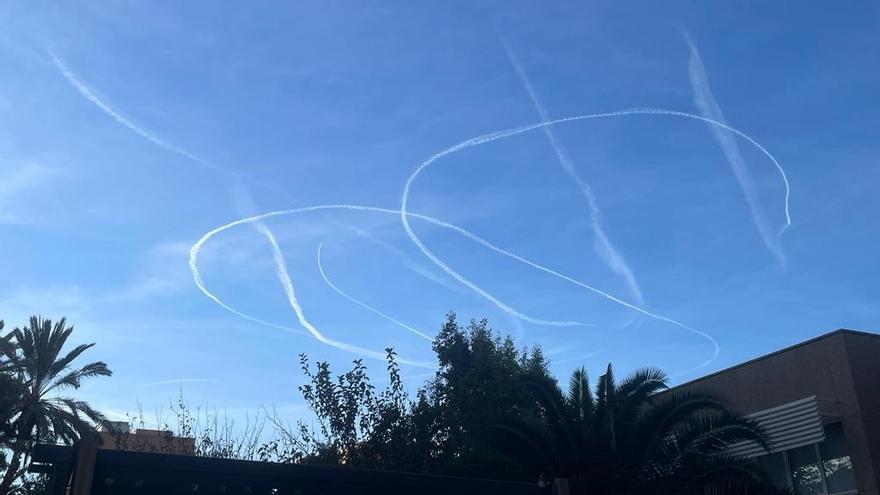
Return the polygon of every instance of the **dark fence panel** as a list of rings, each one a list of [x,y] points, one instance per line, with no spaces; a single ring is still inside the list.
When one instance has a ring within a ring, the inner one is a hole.
[[[204,458],[200,457],[104,450],[97,450],[91,482],[91,495],[132,494],[137,495],[179,494],[196,495],[207,494],[252,495],[376,495],[399,494],[437,495],[537,495],[539,491],[536,485],[474,479],[355,469]],[[74,456],[74,449],[70,447],[41,446],[34,454],[35,461],[44,465],[57,463],[69,466]],[[77,457],[88,458],[80,452]]]

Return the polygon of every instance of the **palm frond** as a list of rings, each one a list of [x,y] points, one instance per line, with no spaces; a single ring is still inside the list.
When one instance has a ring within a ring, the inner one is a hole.
[[[700,391],[674,392],[665,395],[652,403],[650,407],[642,410],[638,417],[634,420],[630,442],[633,449],[642,452],[644,456],[649,457],[653,455],[656,448],[680,425],[686,425],[695,420],[698,416],[713,413],[722,414],[727,411],[722,400],[711,393]]]
[[[590,389],[589,378],[585,368],[581,367],[573,371],[569,384],[568,401],[569,405],[573,411],[574,415],[582,421],[590,417],[592,414],[594,406],[594,400]]]
[[[667,388],[668,375],[660,369],[648,367],[639,369],[634,372],[625,378],[617,388],[617,393],[621,400],[626,400],[630,397],[638,399],[655,394]]]
[[[67,387],[71,387],[75,389],[79,388],[83,379],[99,376],[111,376],[112,372],[105,363],[100,361],[88,364],[76,370],[71,371],[64,375],[55,379],[44,391],[47,392],[57,389],[62,389]]]
[[[721,414],[705,414],[693,419],[685,425],[681,425],[674,430],[674,436],[683,457],[696,457],[714,455],[729,451],[730,447],[737,443],[746,441],[756,443],[768,451],[772,448],[762,428],[752,420],[728,413]]]
[[[84,352],[96,344],[92,343],[90,344],[83,344],[79,345],[69,352],[63,357],[57,360],[50,365],[49,373],[54,376],[60,373],[69,367],[72,362]]]

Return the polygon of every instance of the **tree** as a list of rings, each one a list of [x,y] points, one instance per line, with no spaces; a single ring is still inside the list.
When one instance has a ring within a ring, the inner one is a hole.
[[[650,368],[638,370],[618,384],[615,379],[612,366],[608,365],[606,372],[600,377],[593,397],[586,373],[582,368],[572,374],[568,393],[533,385],[529,387],[541,407],[541,417],[522,417],[519,422],[495,428],[492,434],[496,445],[538,476],[570,478],[573,483],[573,493],[608,494],[629,494],[644,493],[693,495],[747,493],[777,493],[763,473],[750,461],[730,453],[730,447],[737,442],[752,441],[769,448],[761,428],[754,422],[731,413],[719,398],[707,393],[691,392],[667,392],[667,376],[661,371]]]
[[[0,350],[0,447],[6,446],[11,433],[11,428],[10,424],[13,413],[13,405],[18,395],[8,362],[4,357],[4,353]],[[6,453],[0,450],[0,470],[5,470],[6,466]],[[0,349],[8,345],[5,337],[0,337]],[[0,319],[0,332],[4,327],[4,322]]]
[[[454,313],[449,313],[446,320],[434,342],[433,347],[438,359],[439,369],[424,391],[424,403],[420,410],[434,430],[435,450],[432,461],[432,470],[447,474],[515,479],[522,478],[525,474],[501,455],[487,442],[486,431],[498,425],[511,423],[518,418],[537,415],[539,406],[525,384],[537,384],[546,389],[556,389],[557,381],[549,372],[548,365],[540,348],[518,350],[511,339],[496,336],[486,320],[472,321],[465,327],[459,324]]]
[[[387,349],[389,386],[379,393],[371,383],[362,362],[357,359],[350,371],[335,377],[326,362],[319,362],[313,372],[305,355],[301,355],[301,364],[309,383],[299,388],[317,419],[315,427],[300,421],[296,430],[282,428],[283,436],[302,453],[300,462],[329,464],[402,471],[439,473],[483,477],[523,478],[526,473],[514,466],[485,442],[482,433],[490,426],[535,407],[534,398],[520,386],[525,380],[555,384],[540,349],[518,351],[510,339],[496,338],[486,321],[471,321],[467,328],[460,325],[450,312],[434,344],[440,368],[422,389],[417,390],[415,401],[409,398],[403,386],[393,350]]]
[[[372,384],[361,360],[355,360],[351,370],[334,378],[327,362],[318,362],[314,373],[305,354],[300,356],[302,370],[311,382],[298,388],[317,419],[317,428],[300,421],[295,432],[282,427],[283,438],[288,440],[289,449],[296,452],[299,462],[391,469],[405,469],[411,459],[409,446],[414,437],[412,433],[412,406],[403,387],[394,350],[387,348],[387,369],[390,383],[384,391],[378,393]]]
[[[14,344],[11,340],[11,334],[4,336],[0,336],[0,450],[0,471],[5,472],[7,466],[6,451],[14,436],[13,425],[12,421],[16,413],[15,408],[24,392],[23,384],[18,381],[13,362],[7,358],[7,350],[14,350]],[[4,322],[0,319],[0,332],[4,327]]]
[[[42,441],[59,441],[71,443],[92,430],[94,425],[103,421],[103,416],[86,402],[58,394],[67,389],[78,389],[84,379],[100,376],[110,376],[111,372],[104,362],[93,362],[78,368],[73,368],[73,362],[94,344],[79,345],[63,355],[64,347],[73,330],[73,326],[67,326],[65,318],[53,324],[51,320],[33,316],[25,328],[16,328],[8,335],[3,337],[2,352],[4,364],[13,379],[22,389],[12,404],[10,422],[12,433],[10,441],[6,445],[11,454],[6,471],[0,483],[0,495],[8,493],[12,485],[25,471],[24,461],[34,442]]]
[[[769,447],[758,424],[730,412],[719,398],[707,393],[667,391],[667,375],[654,368],[641,369],[618,382],[610,364],[593,389],[585,368],[575,369],[565,392],[551,374],[540,348],[518,350],[510,339],[495,336],[485,320],[471,322],[464,328],[450,312],[433,345],[439,368],[411,402],[402,389],[393,351],[389,349],[390,389],[376,393],[360,360],[349,373],[334,378],[326,363],[320,363],[313,374],[304,355],[301,360],[310,384],[299,388],[317,417],[318,429],[310,429],[300,422],[299,445],[305,445],[302,461],[394,470],[535,481],[568,477],[574,494],[628,494],[709,495],[776,493],[760,470],[747,460],[730,454],[729,446],[741,441],[753,441]]]

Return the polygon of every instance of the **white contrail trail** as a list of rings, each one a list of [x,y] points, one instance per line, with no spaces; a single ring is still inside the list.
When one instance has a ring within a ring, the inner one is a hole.
[[[725,128],[718,126],[710,126],[713,136],[718,143],[732,169],[750,210],[753,221],[765,245],[783,267],[787,262],[779,239],[791,223],[789,208],[790,189],[785,171],[778,163],[774,162],[782,178],[785,189],[785,223],[775,236],[767,219],[752,177],[733,135]],[[689,77],[694,96],[694,101],[702,116],[719,122],[726,123],[721,107],[713,96],[706,71],[698,50],[689,36],[685,32],[685,38],[690,48]]]
[[[594,232],[593,248],[603,262],[617,275],[622,278],[628,289],[639,304],[644,304],[643,295],[633,271],[619,250],[615,247],[605,231],[602,221],[602,216],[597,199],[590,184],[580,177],[571,158],[563,144],[556,136],[551,125],[541,128],[563,169],[578,187],[588,206],[591,224]],[[500,39],[509,60],[535,108],[542,122],[549,122],[551,119],[547,110],[540,99],[525,70],[513,50],[502,36]]]
[[[239,175],[233,171],[205,160],[187,151],[166,142],[137,125],[97,97],[94,92],[78,79],[50,48],[49,53],[55,66],[72,86],[82,95],[115,120],[129,129],[157,146],[214,170],[230,176],[234,179],[234,183],[230,188],[234,196],[248,203],[252,202],[250,191]],[[276,267],[276,275],[301,326],[320,342],[345,351],[376,359],[384,360],[387,356],[383,353],[359,347],[326,337],[313,326],[305,317],[296,297],[293,285],[282,253],[274,235],[263,222],[256,222],[252,225],[266,238],[270,245]],[[206,294],[213,300],[225,309],[250,321],[281,329],[289,330],[288,328],[270,323],[243,313],[231,307],[212,294]],[[433,364],[399,359],[401,363],[417,366],[433,368]],[[197,272],[193,276],[198,278],[197,285],[203,284]]]
[[[433,338],[421,331],[396,319],[377,309],[355,298],[337,287],[327,276],[324,270],[322,262],[322,251],[323,243],[320,243],[317,251],[317,264],[320,274],[327,285],[338,294],[352,302],[385,319],[433,343]]]
[[[283,254],[272,232],[261,221],[254,224],[266,237],[272,248],[273,255],[276,265],[276,275],[282,285],[288,300],[289,304],[294,311],[298,321],[315,339],[322,343],[338,349],[378,360],[386,360],[386,354],[329,338],[319,331],[305,316],[296,296],[294,286],[290,277]],[[436,367],[431,363],[413,361],[399,357],[398,362],[415,366],[430,368]]]
[[[75,75],[54,52],[50,47],[48,52],[53,63],[69,84],[75,88],[80,94],[116,121],[152,143],[166,150],[181,156],[201,165],[226,174],[231,173],[228,169],[221,167],[173,145],[168,143],[139,126],[99,98],[88,86],[78,79]]]
[[[552,125],[593,119],[626,117],[631,116],[663,116],[684,118],[711,124],[731,132],[745,140],[754,146],[781,170],[781,166],[774,156],[758,142],[743,132],[722,122],[704,116],[673,110],[645,108],[636,108],[625,110],[581,115],[557,119],[495,132],[472,138],[441,151],[424,160],[408,178],[404,186],[401,200],[400,217],[406,233],[423,254],[438,267],[457,280],[481,294],[480,289],[437,257],[422,241],[413,230],[409,220],[410,216],[417,217],[407,212],[410,193],[413,184],[422,171],[443,157],[465,149]],[[596,288],[510,253],[505,253],[509,256],[545,272],[549,273],[594,292],[614,302],[629,308],[653,319],[666,322],[703,337],[710,341],[714,348],[712,357],[695,368],[684,372],[690,372],[710,364],[720,352],[720,348],[714,338],[703,332],[692,328],[670,318],[650,312],[638,306],[620,299]],[[473,236],[474,240],[482,244],[487,242]],[[500,248],[495,248],[496,252],[501,252]]]
[[[709,340],[714,348],[713,356],[693,370],[706,366],[717,357],[720,350],[716,341],[709,335],[664,316],[650,312],[570,277],[506,251],[473,234],[453,225],[426,216],[408,213],[406,209],[411,185],[421,171],[439,158],[464,149],[536,129],[567,122],[589,119],[642,115],[675,116],[705,122],[741,137],[760,150],[779,170],[786,185],[786,226],[790,224],[788,212],[788,183],[781,166],[772,154],[751,137],[719,120],[683,112],[658,109],[633,109],[624,111],[593,114],[550,120],[542,114],[543,123],[495,132],[470,139],[436,154],[422,163],[406,182],[402,197],[400,211],[352,205],[328,205],[278,211],[244,218],[214,229],[203,236],[191,247],[189,264],[195,284],[206,296],[225,309],[245,319],[275,328],[290,329],[255,318],[239,311],[224,303],[207,289],[197,269],[197,256],[204,243],[219,232],[241,224],[253,224],[269,241],[276,266],[276,274],[301,325],[320,342],[340,349],[373,358],[384,359],[384,354],[327,338],[307,320],[299,303],[281,250],[274,236],[261,220],[273,216],[326,209],[337,209],[380,212],[399,215],[407,234],[425,256],[454,279],[493,303],[507,313],[522,320],[545,325],[568,326],[585,324],[579,322],[542,320],[529,317],[503,303],[456,272],[430,251],[415,234],[409,223],[408,217],[418,218],[455,231],[496,252],[601,295],[610,300],[654,319],[672,324]],[[212,163],[168,143],[139,127],[100,99],[68,69],[54,53],[49,50],[53,63],[69,83],[86,98],[115,120],[154,144],[209,168],[228,174],[241,181],[238,173]],[[401,363],[433,368],[432,363],[416,362],[400,359]]]
[[[426,215],[378,207],[344,204],[330,204],[274,211],[233,221],[212,230],[203,235],[191,248],[189,262],[195,284],[205,295],[216,302],[221,301],[210,292],[202,280],[198,268],[198,256],[201,250],[208,241],[220,233],[238,226],[259,222],[273,217],[317,211],[334,210],[372,212],[399,215],[406,215],[455,232],[492,251],[582,288],[602,296],[614,302],[658,321],[668,323],[707,340],[714,348],[712,357],[695,368],[681,372],[686,373],[705,366],[712,362],[721,350],[714,338],[709,335],[663,315],[654,313],[625,301],[569,276],[505,250],[478,236],[460,227]],[[225,309],[230,307],[220,302]]]
[[[93,90],[78,78],[54,52],[51,48],[47,48],[48,52],[53,64],[69,84],[90,102],[106,114],[136,134],[157,146],[200,165],[222,174],[233,181],[232,188],[239,187],[247,188],[242,174],[235,170],[218,164],[194,154],[162,139],[127,117],[97,96]],[[252,182],[263,188],[282,193],[285,192],[276,186],[262,181],[252,180]]]
[[[208,289],[202,278],[198,268],[198,257],[201,250],[207,241],[222,232],[237,226],[251,224],[259,226],[265,219],[277,216],[324,210],[340,210],[374,212],[398,215],[400,210],[395,210],[373,207],[354,205],[321,205],[276,211],[244,218],[225,224],[210,231],[203,235],[190,249],[189,265],[194,282],[199,290],[210,299],[228,311],[254,322],[267,324],[261,320],[237,310],[224,302]],[[302,311],[296,299],[292,284],[289,277],[286,273],[286,264],[276,242],[271,237],[270,243],[273,247],[273,255],[276,259],[277,274],[293,307],[302,326],[320,341],[325,343],[326,338],[311,325],[302,315]],[[454,230],[480,242],[495,251],[510,257],[519,258],[514,255],[503,250],[461,228],[433,218],[414,214],[414,216],[440,226]],[[574,322],[559,322],[551,320],[542,320],[526,316],[519,312],[514,310],[516,314],[524,316],[530,320],[559,325],[580,325],[589,326],[589,324]],[[371,351],[370,357],[375,357],[378,353]],[[399,360],[410,364],[411,361]],[[309,325],[303,324],[304,320]],[[383,360],[385,355],[380,355]]]
[[[69,83],[83,96],[116,121],[150,142],[170,152],[177,154],[194,162],[232,177],[236,181],[231,187],[234,197],[237,193],[247,201],[252,198],[249,190],[238,174],[224,167],[216,165],[189,152],[168,143],[137,125],[97,97],[94,92],[74,75],[50,48],[49,54],[55,66]],[[370,350],[325,337],[307,320],[297,300],[292,282],[282,253],[275,237],[269,228],[261,222],[256,222],[252,225],[266,238],[272,249],[273,259],[276,265],[276,274],[287,296],[288,302],[294,311],[299,322],[311,335],[321,342],[348,352],[382,360],[386,357],[384,353]],[[288,329],[242,313],[227,305],[214,295],[208,294],[211,299],[227,310],[250,321],[281,329]],[[432,368],[432,363],[416,362],[400,359],[401,363]],[[196,272],[199,279],[197,285],[202,282]]]
[[[232,195],[238,199],[243,198],[247,202],[253,200],[249,189],[238,173],[204,159],[176,146],[168,143],[134,123],[102,100],[71,71],[50,48],[49,53],[53,63],[70,85],[74,87],[79,93],[105,113],[127,128],[148,141],[165,150],[183,157],[191,161],[223,174],[232,180],[229,188]],[[278,329],[301,333],[300,331],[265,321],[243,313],[228,305],[213,295],[209,295],[213,301],[232,313],[252,322]],[[274,236],[267,226],[258,222],[254,227],[264,235],[272,248],[277,272],[286,272],[286,268],[277,252],[278,246]],[[279,275],[283,287],[285,278],[289,280],[289,276],[285,273],[283,278]]]

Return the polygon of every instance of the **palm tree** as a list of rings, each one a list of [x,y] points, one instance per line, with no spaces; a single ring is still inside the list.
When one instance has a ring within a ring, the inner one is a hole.
[[[662,371],[652,368],[640,369],[617,384],[611,364],[597,382],[594,398],[586,372],[582,367],[572,374],[568,392],[564,393],[557,387],[531,386],[541,411],[540,417],[526,417],[514,425],[496,425],[488,435],[497,446],[539,477],[570,478],[574,493],[607,494],[627,494],[644,493],[686,495],[696,494],[759,493],[776,493],[765,477],[749,460],[730,454],[730,447],[740,441],[752,441],[768,448],[763,432],[756,423],[730,412],[719,398],[708,393],[667,391],[667,376]]]
[[[0,348],[5,364],[22,388],[21,394],[14,403],[12,420],[13,438],[7,447],[11,452],[10,461],[0,484],[0,494],[6,494],[16,479],[23,473],[22,462],[33,443],[37,441],[59,441],[70,443],[92,430],[94,424],[102,422],[104,417],[86,402],[59,395],[65,389],[78,389],[83,379],[99,376],[110,376],[111,372],[104,362],[97,361],[78,368],[72,366],[72,362],[95,344],[81,344],[65,354],[61,352],[73,330],[73,326],[67,326],[64,318],[54,324],[49,320],[34,316],[25,328],[17,328],[3,338]]]

